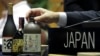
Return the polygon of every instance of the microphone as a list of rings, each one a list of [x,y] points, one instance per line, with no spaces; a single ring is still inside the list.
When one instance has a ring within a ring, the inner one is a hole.
[[[88,22],[89,22],[100,19],[100,17],[96,17],[98,18],[95,18],[88,20],[81,22],[74,24],[64,27],[64,28],[68,28],[76,26],[80,24],[82,24]]]

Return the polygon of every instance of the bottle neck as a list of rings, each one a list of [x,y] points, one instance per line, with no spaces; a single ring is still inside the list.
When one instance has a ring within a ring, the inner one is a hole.
[[[22,30],[22,26],[19,25],[19,29],[17,30],[21,31]]]
[[[30,17],[29,20],[29,22],[31,22],[35,23],[34,17]]]
[[[22,31],[22,28],[19,28],[18,31]]]
[[[10,3],[8,5],[8,15],[13,15],[13,5],[14,4]]]
[[[24,17],[19,17],[19,30],[22,30],[24,27]]]

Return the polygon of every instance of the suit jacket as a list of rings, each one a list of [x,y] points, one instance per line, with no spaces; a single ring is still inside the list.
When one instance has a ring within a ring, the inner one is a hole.
[[[95,18],[100,17],[100,10],[99,12],[100,8],[100,0],[66,0],[64,1],[65,3],[64,2],[65,6],[63,7],[65,7],[64,11],[66,11],[68,16],[67,19],[68,17],[67,24],[67,25],[71,25],[76,23],[81,22],[85,20],[87,20]],[[69,12],[72,11],[74,12]]]
[[[82,11],[95,10],[97,11],[100,10],[100,0],[64,0],[64,10],[67,11]]]

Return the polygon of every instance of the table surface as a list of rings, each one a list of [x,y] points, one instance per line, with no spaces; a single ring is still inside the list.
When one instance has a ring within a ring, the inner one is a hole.
[[[74,55],[69,55],[57,54],[50,54],[47,56],[76,56]]]

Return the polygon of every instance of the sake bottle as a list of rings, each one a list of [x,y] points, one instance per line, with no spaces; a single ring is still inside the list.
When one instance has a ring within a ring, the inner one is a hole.
[[[30,16],[28,24],[27,23],[24,27],[24,45],[23,49],[24,53],[26,53],[36,55],[41,55],[41,29],[37,23],[33,20],[35,18],[32,16]]]
[[[12,55],[11,48],[12,50],[12,41],[13,37],[16,32],[16,28],[13,18],[13,5],[14,4],[10,3],[8,5],[8,11],[7,20],[4,27],[2,38],[3,39],[2,42],[3,40],[2,45],[2,51],[3,55]]]

